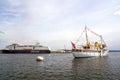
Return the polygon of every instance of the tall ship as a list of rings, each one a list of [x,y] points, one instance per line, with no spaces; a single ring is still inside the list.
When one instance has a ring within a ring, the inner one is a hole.
[[[109,51],[105,42],[102,36],[103,35],[100,35],[94,32],[85,26],[85,27],[82,33],[79,38],[75,43],[71,42],[72,46],[72,53],[75,58],[83,58],[88,57],[103,56],[107,56],[108,55],[108,51]],[[89,40],[89,36],[88,32],[98,37],[96,38],[99,38],[98,41],[96,41],[94,42],[95,39],[91,40],[90,38]],[[84,34],[85,41],[84,39],[84,41],[82,40],[81,37],[82,39],[82,35]],[[81,39],[82,41],[81,42],[83,41],[85,43],[80,43],[82,44],[79,43],[80,39]]]
[[[13,44],[6,46],[6,49],[2,50],[1,49],[1,53],[50,53],[50,48],[46,46],[39,45],[39,43],[38,43],[34,45],[23,45],[17,44]]]

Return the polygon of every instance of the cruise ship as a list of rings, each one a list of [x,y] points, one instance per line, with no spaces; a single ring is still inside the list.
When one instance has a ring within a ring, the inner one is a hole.
[[[6,46],[6,49],[2,50],[1,49],[1,53],[50,53],[50,48],[46,46],[39,45],[39,43],[38,43],[34,45],[23,45],[17,44],[13,44]]]

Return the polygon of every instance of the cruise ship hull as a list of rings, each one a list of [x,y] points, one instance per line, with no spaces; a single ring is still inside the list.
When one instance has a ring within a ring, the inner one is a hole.
[[[44,53],[50,53],[50,50],[0,50],[0,53],[12,53],[10,54],[19,53],[31,53],[35,54]]]

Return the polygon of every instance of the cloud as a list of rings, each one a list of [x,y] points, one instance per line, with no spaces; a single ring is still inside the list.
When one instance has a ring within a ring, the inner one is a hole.
[[[0,33],[5,34],[3,31],[0,31]]]
[[[114,15],[120,15],[120,10],[118,10],[114,12]]]
[[[117,1],[113,2],[101,1],[94,1],[94,2],[86,0],[85,1],[77,0],[31,0],[5,0],[5,2],[1,1],[2,4],[0,4],[0,31],[5,31],[5,37],[4,39],[11,44],[12,42],[25,43],[31,43],[37,41],[41,41],[39,42],[46,45],[48,44],[51,48],[51,46],[55,48],[58,47],[63,47],[65,42],[69,48],[69,41],[74,40],[79,37],[79,35],[81,32],[85,24],[92,29],[96,29],[96,31],[106,35],[107,34],[111,34],[114,25],[119,26],[118,19],[114,18],[112,17],[115,17],[110,14],[113,14],[113,11],[117,10],[116,11],[115,15],[117,14],[118,16],[119,12],[119,7],[118,5],[116,9],[113,8],[114,5],[116,5]],[[106,29],[110,28],[109,29],[109,30]],[[115,20],[114,22],[112,21]]]

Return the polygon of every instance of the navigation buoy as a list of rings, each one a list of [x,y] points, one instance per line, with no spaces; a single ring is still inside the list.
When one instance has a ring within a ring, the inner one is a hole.
[[[45,59],[41,56],[38,56],[36,59],[36,61],[43,61]]]

